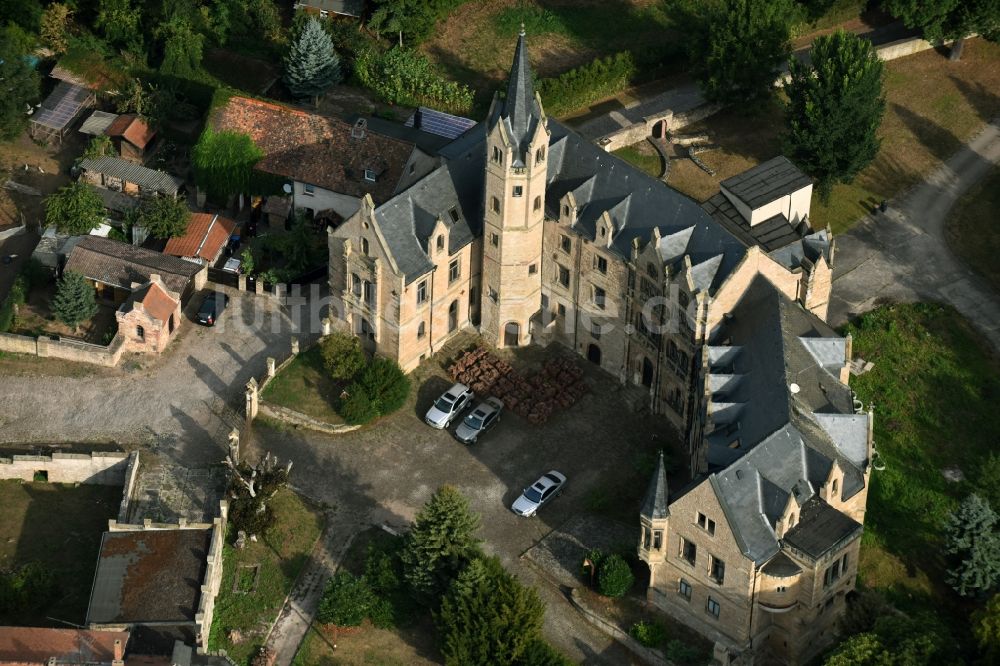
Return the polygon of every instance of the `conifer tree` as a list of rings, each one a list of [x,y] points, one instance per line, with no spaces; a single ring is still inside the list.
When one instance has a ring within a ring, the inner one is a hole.
[[[52,303],[52,309],[58,320],[71,327],[78,329],[80,323],[90,319],[97,311],[97,307],[94,287],[89,282],[82,274],[67,270],[61,279]]]
[[[1000,535],[997,528],[998,517],[988,502],[971,493],[945,523],[946,553],[951,556],[955,565],[948,570],[948,582],[961,596],[972,596],[993,589],[1000,580]]]
[[[789,99],[786,108],[787,135],[786,150],[790,158],[818,181],[818,193],[826,201],[835,182],[849,182],[876,157],[880,144],[877,134],[885,109],[883,90],[883,64],[876,55],[870,41],[842,31],[817,38],[812,46],[812,65],[806,65],[793,58],[789,63],[791,78],[785,89]]]
[[[310,18],[291,47],[285,59],[285,72],[284,81],[290,92],[298,98],[313,98],[318,105],[318,99],[331,87],[340,82],[342,77],[339,58],[333,48],[332,40],[316,19]]]
[[[506,571],[496,557],[474,559],[459,575],[443,599],[437,618],[442,651],[447,665],[463,666],[505,664],[513,664],[522,656],[529,645],[540,637],[544,611],[544,607],[535,590],[524,586],[512,575]]]
[[[429,605],[436,603],[452,582],[471,560],[480,555],[479,542],[474,535],[479,526],[479,517],[470,512],[468,502],[454,486],[442,486],[434,494],[417,516],[414,526],[407,536],[406,543],[400,554],[403,565],[404,577],[415,597],[420,601]]]

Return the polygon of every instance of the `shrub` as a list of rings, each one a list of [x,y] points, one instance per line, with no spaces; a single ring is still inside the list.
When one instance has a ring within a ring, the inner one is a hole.
[[[537,90],[549,115],[559,116],[620,92],[628,86],[637,73],[637,69],[634,57],[630,52],[625,51],[603,58],[598,58],[589,63],[566,72],[556,77],[538,80]]]
[[[334,333],[323,338],[320,344],[320,350],[325,367],[332,378],[337,380],[348,381],[352,380],[364,366],[366,357],[357,337],[339,333]]]
[[[63,187],[46,199],[45,223],[50,226],[54,226],[59,233],[70,235],[85,235],[102,223],[105,211],[103,202],[99,195],[84,183],[77,181]]]
[[[324,624],[334,624],[340,626],[359,626],[368,615],[377,599],[364,577],[356,577],[345,571],[338,571],[328,582],[321,599],[316,617],[317,621]]]
[[[373,625],[378,628],[387,629],[394,627],[396,624],[396,611],[392,603],[388,599],[382,598],[375,598],[372,603],[368,611],[368,616]]]
[[[382,51],[374,47],[369,47],[358,53],[354,65],[354,75],[359,84],[373,91],[386,102],[410,106],[428,105],[453,113],[469,113],[473,102],[473,92],[466,86],[448,80],[435,70],[427,58],[416,52],[400,48]]]
[[[383,357],[375,356],[361,372],[356,383],[360,385],[371,401],[373,407],[378,415],[386,415],[400,408],[405,402],[409,394],[410,386],[410,380],[404,373],[396,361]]]
[[[598,573],[598,588],[601,594],[610,597],[619,597],[625,595],[631,588],[634,582],[634,576],[629,565],[620,555],[612,554],[600,563]]]
[[[662,624],[655,622],[646,622],[644,620],[633,624],[629,630],[629,634],[644,646],[653,648],[658,647],[663,644],[667,636],[665,628]]]
[[[340,405],[340,414],[348,424],[359,425],[367,423],[377,417],[378,413],[374,405],[363,387],[356,383],[350,386],[347,390],[348,396]]]
[[[664,648],[664,652],[667,659],[676,663],[685,664],[704,664],[710,661],[709,656],[700,650],[692,646],[686,644],[678,639],[670,639]]]
[[[51,601],[57,592],[57,582],[53,574],[40,563],[33,562],[25,565],[15,571],[0,573],[0,612],[23,614],[43,607]]]
[[[517,666],[570,666],[574,663],[558,651],[542,638],[536,638],[528,643],[527,643],[519,658],[514,662]]]

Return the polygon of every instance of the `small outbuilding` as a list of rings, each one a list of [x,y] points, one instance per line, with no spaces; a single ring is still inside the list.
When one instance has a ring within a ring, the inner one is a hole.
[[[236,223],[232,220],[216,214],[196,213],[191,215],[185,235],[169,239],[163,251],[164,254],[184,259],[200,264],[213,265],[219,258],[236,229]]]
[[[141,118],[135,114],[124,114],[117,117],[105,130],[105,134],[111,138],[116,150],[121,158],[130,162],[141,164],[155,140],[156,132]]]
[[[125,337],[126,351],[144,353],[159,353],[163,352],[177,331],[181,320],[181,301],[179,293],[168,290],[159,275],[153,274],[145,285],[135,284],[132,292],[116,313],[119,334]]]
[[[182,180],[161,171],[150,169],[115,156],[102,156],[95,158],[86,158],[80,161],[78,166],[81,172],[80,177],[84,182],[111,190],[133,195],[149,195],[156,194],[176,196],[183,186]]]

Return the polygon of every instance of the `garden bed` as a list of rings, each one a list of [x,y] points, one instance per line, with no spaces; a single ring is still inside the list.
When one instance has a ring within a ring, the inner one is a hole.
[[[51,304],[56,292],[57,286],[54,281],[46,284],[37,286],[31,289],[26,303],[19,307],[11,333],[39,337],[45,335],[54,335],[81,340],[92,344],[105,345],[109,344],[117,332],[116,308],[107,302],[98,300],[98,312],[90,319],[81,323],[76,330],[56,320],[51,308]]]
[[[270,403],[306,414],[311,417],[330,424],[343,424],[344,420],[335,409],[341,391],[345,388],[343,384],[332,379],[324,366],[320,347],[316,345],[297,355],[295,359],[271,380],[262,394],[262,398]]]

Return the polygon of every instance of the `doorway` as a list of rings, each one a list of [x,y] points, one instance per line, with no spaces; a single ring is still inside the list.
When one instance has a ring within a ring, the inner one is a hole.
[[[643,358],[642,369],[642,384],[648,388],[652,386],[654,371],[653,365],[648,358]]]
[[[508,322],[504,328],[504,346],[509,347],[515,347],[519,345],[519,335],[520,327],[517,322]]]
[[[600,366],[602,353],[600,347],[597,345],[592,343],[588,346],[587,353],[587,359],[596,365]]]
[[[454,300],[450,305],[448,311],[448,333],[453,332],[458,327],[458,301]]]

